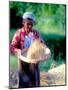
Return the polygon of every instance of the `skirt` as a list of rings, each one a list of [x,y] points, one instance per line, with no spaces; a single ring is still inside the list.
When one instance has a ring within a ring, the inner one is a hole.
[[[34,87],[39,87],[40,85],[40,78],[39,65],[37,64],[31,64],[24,62],[20,60],[19,63],[19,72],[18,70],[19,78],[19,88],[23,88]],[[32,65],[34,69],[32,70],[31,71],[32,68],[31,67]]]

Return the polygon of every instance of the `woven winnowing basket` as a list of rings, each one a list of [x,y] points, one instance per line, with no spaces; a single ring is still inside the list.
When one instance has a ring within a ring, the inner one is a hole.
[[[31,63],[36,63],[40,61],[47,60],[50,56],[50,51],[45,44],[41,43],[42,42],[38,39],[34,41],[29,48],[27,52],[24,52],[20,57],[20,59],[26,62]]]
[[[35,40],[32,44],[28,50],[27,54],[27,58],[37,59],[45,54],[45,51],[46,47],[42,42],[41,44],[40,40]]]

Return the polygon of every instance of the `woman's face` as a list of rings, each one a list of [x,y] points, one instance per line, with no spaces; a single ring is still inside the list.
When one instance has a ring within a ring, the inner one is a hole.
[[[27,19],[25,20],[24,20],[23,24],[26,32],[30,32],[32,29],[34,23],[33,20],[29,20]]]

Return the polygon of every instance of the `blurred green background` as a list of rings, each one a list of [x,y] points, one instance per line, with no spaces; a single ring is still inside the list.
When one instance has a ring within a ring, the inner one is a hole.
[[[34,28],[36,28],[40,33],[43,39],[50,49],[51,51],[51,58],[47,61],[41,62],[39,66],[41,71],[47,71],[52,68],[60,65],[64,63],[66,63],[66,6],[61,4],[52,4],[38,3],[34,3],[18,2],[10,1],[9,4],[9,8],[10,14],[9,19],[10,17],[10,29],[9,34],[10,44],[14,34],[18,28],[21,28],[22,24],[22,16],[25,11],[31,11],[35,14],[36,22],[34,26]],[[17,57],[15,56],[10,53],[10,68],[12,69],[16,69],[17,67]]]

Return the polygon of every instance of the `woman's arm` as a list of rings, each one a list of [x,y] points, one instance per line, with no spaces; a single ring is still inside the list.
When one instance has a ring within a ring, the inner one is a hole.
[[[10,50],[13,54],[17,54],[17,53],[21,52],[20,48],[18,47],[20,39],[20,30],[18,30],[14,35],[14,36],[10,45]]]

